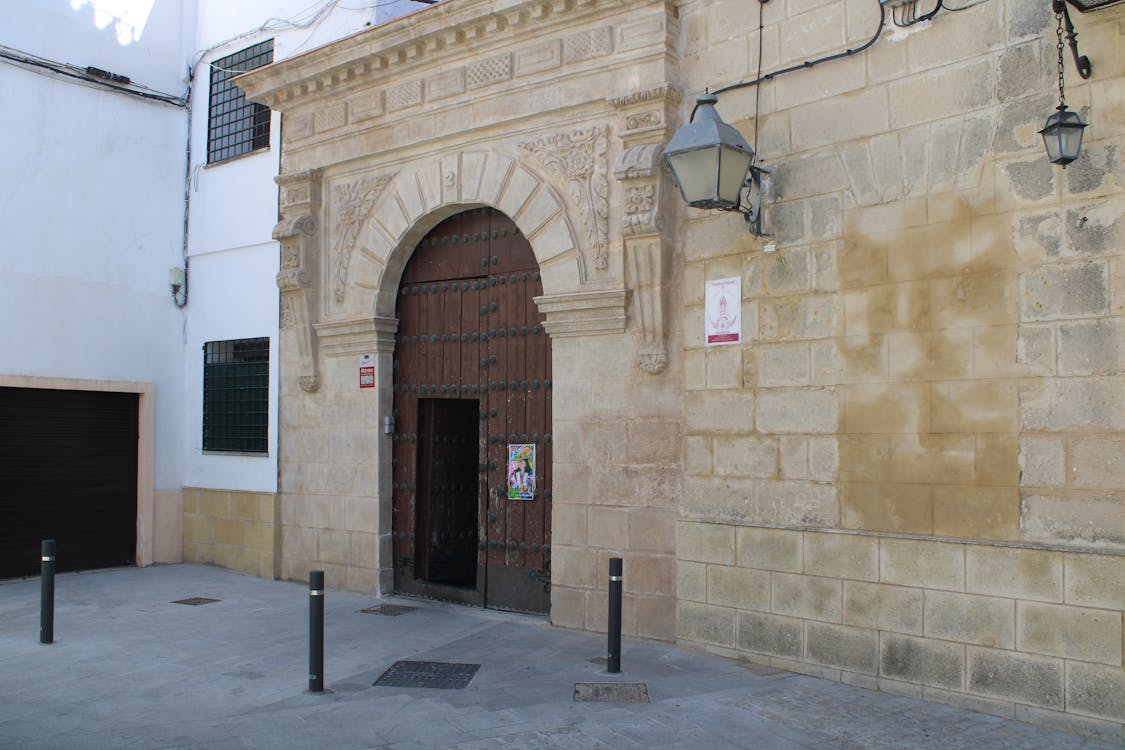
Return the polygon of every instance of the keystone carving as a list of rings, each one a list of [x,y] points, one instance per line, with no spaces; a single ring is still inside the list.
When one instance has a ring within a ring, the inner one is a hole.
[[[338,304],[345,300],[348,269],[355,242],[364,223],[370,215],[376,203],[395,175],[391,174],[378,177],[367,177],[360,180],[334,185],[333,198],[335,211],[334,242],[330,259],[334,298]]]
[[[608,169],[608,126],[593,126],[571,132],[546,136],[520,144],[520,148],[533,155],[552,177],[565,181],[571,198],[583,223],[588,244],[594,254],[594,267],[601,272],[608,269],[607,247],[608,243],[609,187],[607,175]]]
[[[308,393],[318,390],[319,382],[317,369],[316,342],[313,330],[315,303],[315,264],[317,256],[317,222],[311,214],[305,213],[292,218],[283,219],[274,228],[271,236],[281,244],[281,260],[277,283],[280,293],[280,324],[283,329],[291,329],[296,333],[300,368],[299,373],[300,388]]]

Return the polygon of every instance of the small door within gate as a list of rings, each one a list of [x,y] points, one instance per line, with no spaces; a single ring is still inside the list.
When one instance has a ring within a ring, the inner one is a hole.
[[[540,274],[529,243],[511,220],[495,209],[471,209],[439,224],[417,247],[404,272],[397,301],[399,324],[394,361],[394,405],[396,421],[393,456],[393,530],[395,589],[400,592],[503,609],[544,613],[549,609],[551,489],[551,400],[550,343],[533,298],[543,293]]]

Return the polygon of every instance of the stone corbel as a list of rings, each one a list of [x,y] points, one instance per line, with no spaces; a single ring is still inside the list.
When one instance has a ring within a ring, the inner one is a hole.
[[[316,294],[315,275],[317,223],[312,215],[307,213],[281,220],[274,228],[272,235],[281,245],[281,267],[276,279],[280,293],[280,325],[282,329],[292,329],[296,334],[299,359],[299,382],[301,389],[307,392],[315,392],[319,386],[315,333],[313,329]]]
[[[625,150],[617,162],[615,174],[624,192],[624,205],[622,217],[622,234],[624,238],[627,268],[632,273],[633,305],[642,336],[637,365],[646,373],[657,374],[666,370],[668,360],[665,327],[664,299],[669,262],[661,214],[661,200],[665,182],[660,169],[660,162],[663,146],[662,142],[634,146]]]

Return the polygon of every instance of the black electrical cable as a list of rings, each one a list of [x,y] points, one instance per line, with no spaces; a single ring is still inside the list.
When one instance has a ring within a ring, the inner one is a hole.
[[[825,62],[850,56],[866,50],[874,44],[882,34],[885,21],[885,10],[883,4],[879,2],[880,20],[875,34],[865,43],[859,47],[798,64],[762,75],[752,80],[729,85],[716,90],[710,93],[717,95],[730,91],[756,85],[794,71],[808,69]]]
[[[0,58],[17,64],[26,65],[45,69],[54,73],[129,95],[149,100],[157,101],[181,108],[187,107],[185,98],[163,93],[152,93],[120,85],[108,80],[88,73],[84,70],[66,64],[39,58],[18,54],[10,48],[2,47],[0,51]]]

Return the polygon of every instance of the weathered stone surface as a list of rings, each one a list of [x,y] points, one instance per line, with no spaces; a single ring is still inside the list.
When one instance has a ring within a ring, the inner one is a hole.
[[[735,528],[718,524],[679,522],[676,531],[676,550],[678,559],[732,565],[735,561]]]
[[[874,581],[878,579],[878,541],[875,537],[847,534],[837,534],[806,532],[804,536],[805,564],[805,572],[810,575],[833,576],[848,579]]]
[[[877,633],[871,630],[824,623],[810,622],[806,626],[806,650],[808,658],[812,662],[866,674],[878,674],[878,652]]]
[[[790,390],[760,390],[756,407],[756,425],[762,433],[826,433],[835,431],[839,422],[837,397],[834,389],[806,389]]]
[[[736,609],[680,601],[677,607],[676,630],[678,637],[686,640],[731,647],[735,646],[735,631]]]
[[[1046,266],[1038,271],[1027,274],[1021,279],[1022,297],[1021,313],[1025,320],[1043,320],[1084,317],[1104,313],[1108,306],[1108,271],[1105,263],[1091,262],[1078,265],[1064,265]]]
[[[1122,617],[1119,611],[1067,606],[1032,602],[1019,602],[1017,606],[1017,648],[1022,651],[1085,661],[1120,666],[1122,661]]]
[[[1015,643],[1015,600],[944,592],[927,591],[925,601],[925,636],[943,640],[1002,648],[1013,648]]]
[[[775,571],[801,572],[803,565],[803,537],[802,532],[782,529],[744,527],[737,529],[737,562],[739,566]]]
[[[843,594],[843,624],[920,635],[923,631],[923,589],[853,581],[844,581]]]
[[[965,646],[958,644],[901,635],[885,634],[881,639],[879,674],[893,679],[954,690],[963,689],[965,666]]]
[[[742,650],[796,659],[803,657],[803,620],[784,617],[757,612],[739,612],[737,626],[737,647]]]
[[[960,545],[941,542],[885,538],[880,540],[880,580],[887,583],[957,591],[963,590],[965,577],[964,564],[964,548]]]
[[[966,550],[966,592],[973,593],[1061,603],[1063,599],[1063,554],[1052,551],[978,545],[967,545]]]
[[[1067,709],[1076,713],[1119,721],[1125,721],[1125,671],[1118,667],[1108,667],[1090,664],[1072,663],[1068,669],[1066,687]]]
[[[710,565],[707,574],[707,603],[750,610],[769,611],[770,599],[770,576],[768,572],[744,568]]]
[[[820,620],[838,622],[842,612],[842,595],[841,582],[835,579],[783,573],[774,573],[772,579],[771,593],[773,613]]]
[[[1125,556],[1073,553],[1065,555],[1065,603],[1081,606],[1098,607],[1125,611]]]
[[[1026,655],[1015,652],[969,647],[968,652],[968,688],[971,692],[1038,706],[1061,709],[1064,701],[1063,670],[1062,660]]]

